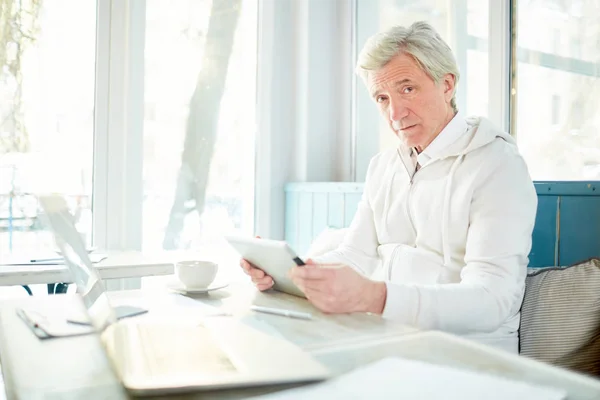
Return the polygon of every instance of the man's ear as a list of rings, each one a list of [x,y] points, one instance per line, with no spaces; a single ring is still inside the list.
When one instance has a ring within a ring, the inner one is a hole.
[[[454,94],[455,90],[455,82],[456,84],[455,76],[452,74],[446,74],[443,78],[444,91],[445,97],[447,102],[450,102]]]

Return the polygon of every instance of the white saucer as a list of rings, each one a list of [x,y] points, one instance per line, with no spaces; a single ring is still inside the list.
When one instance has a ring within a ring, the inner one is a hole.
[[[172,281],[167,283],[166,287],[170,290],[178,293],[187,294],[199,294],[206,293],[227,287],[230,283],[218,282],[214,282],[207,287],[203,288],[188,288],[184,286],[181,282],[177,281]]]

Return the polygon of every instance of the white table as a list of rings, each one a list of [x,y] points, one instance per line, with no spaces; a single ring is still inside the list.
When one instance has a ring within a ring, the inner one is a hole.
[[[193,259],[194,255],[187,252],[176,251],[151,254],[136,252],[106,252],[108,257],[95,265],[102,279],[112,279],[135,278],[173,274],[175,261],[187,258]],[[12,265],[0,265],[0,286],[61,283],[72,283],[71,274],[64,265]],[[0,260],[0,264],[11,263],[10,258],[6,257]]]
[[[321,313],[303,299],[275,292],[259,293],[247,284],[237,283],[227,288],[192,298],[198,302],[216,307],[268,334],[281,335],[312,354],[336,375],[388,356],[398,356],[461,368],[479,370],[513,379],[566,389],[571,400],[596,400],[600,398],[600,381],[439,332],[423,332],[385,320],[378,316],[365,314],[329,315]],[[34,398],[41,395],[58,395],[63,399],[96,398],[124,399],[128,397],[115,375],[96,335],[43,341],[37,340],[14,313],[15,307],[37,304],[41,304],[42,298],[25,298],[0,303],[0,356],[6,369],[4,379],[9,398]],[[282,387],[261,387],[174,396],[168,398],[192,399],[201,398],[238,399],[261,393],[282,389]],[[152,318],[153,305],[161,306],[159,292],[133,291],[111,292],[110,296],[114,303],[147,303],[151,313],[145,317]],[[313,313],[314,319],[310,322],[271,315],[251,313],[248,308],[250,304],[295,309]],[[72,295],[58,295],[48,299],[53,305],[62,309],[80,305]],[[198,318],[198,314],[185,308],[175,307],[179,313],[189,313],[190,318]],[[58,365],[55,361],[58,357],[61,361]]]

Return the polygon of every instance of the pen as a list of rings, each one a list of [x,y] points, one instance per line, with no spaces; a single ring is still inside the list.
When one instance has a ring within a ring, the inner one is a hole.
[[[300,312],[282,309],[258,306],[253,305],[249,308],[254,311],[283,316],[291,318],[295,318],[308,320],[312,319],[312,315],[309,313]]]
[[[30,262],[33,263],[53,262],[60,262],[65,260],[61,257],[62,258],[56,258],[38,259],[31,259]]]

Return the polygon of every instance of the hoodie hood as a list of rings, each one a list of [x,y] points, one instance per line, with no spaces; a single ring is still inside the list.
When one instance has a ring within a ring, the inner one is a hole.
[[[469,117],[464,119],[463,126],[466,121],[466,128],[462,134],[444,148],[430,155],[431,159],[430,162],[437,160],[445,159],[449,157],[458,157],[469,153],[479,149],[499,138],[512,145],[516,145],[516,141],[510,135],[495,128],[491,121],[483,117]],[[401,144],[397,150],[405,167],[411,173],[409,157],[412,150]],[[455,116],[461,118],[460,113]]]
[[[514,138],[508,134],[497,129],[487,118],[479,117],[470,117],[466,119],[468,127],[467,131],[440,153],[439,159],[450,157],[454,157],[466,154],[481,148],[499,138],[511,144],[516,145]]]
[[[450,220],[450,206],[453,180],[456,171],[466,155],[487,145],[499,138],[511,144],[516,145],[516,141],[510,135],[495,128],[492,123],[488,119],[481,117],[471,117],[466,120],[469,127],[466,133],[460,137],[453,143],[447,147],[440,159],[455,156],[456,158],[449,171],[446,184],[443,207],[442,234],[442,242],[444,265],[449,266],[451,262],[451,256],[449,240]]]

